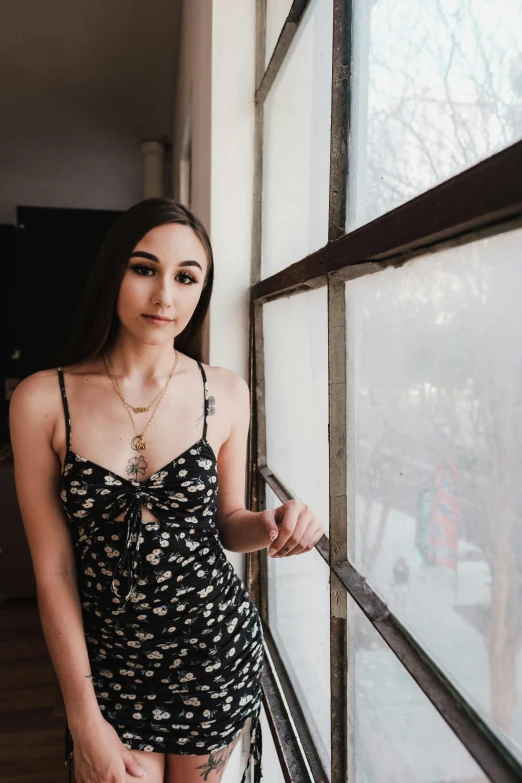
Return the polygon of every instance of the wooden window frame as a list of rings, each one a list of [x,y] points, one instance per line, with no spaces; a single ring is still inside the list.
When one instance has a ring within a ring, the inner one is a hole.
[[[250,304],[250,359],[249,376],[252,402],[249,453],[248,497],[251,510],[263,510],[266,502],[265,490],[268,485],[282,503],[293,496],[267,464],[264,376],[263,303],[326,285],[328,289],[329,445],[329,537],[323,536],[316,548],[330,569],[331,751],[331,783],[354,782],[354,766],[348,742],[348,595],[353,599],[490,780],[500,783],[522,781],[522,765],[447,677],[427,651],[408,632],[349,561],[347,526],[346,348],[345,281],[397,265],[433,249],[472,241],[485,235],[493,235],[522,224],[522,142],[518,142],[352,232],[345,234],[350,116],[353,0],[334,0],[333,29],[329,221],[328,242],[324,247],[269,277],[261,278],[262,173],[264,104],[311,0],[294,0],[266,69],[266,0],[257,0],[253,243]],[[262,616],[267,664],[263,673],[263,703],[285,781],[327,783],[328,779],[269,626],[267,550],[246,555],[246,585]]]

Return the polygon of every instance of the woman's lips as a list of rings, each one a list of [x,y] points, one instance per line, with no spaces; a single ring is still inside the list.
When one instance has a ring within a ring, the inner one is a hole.
[[[151,316],[144,315],[141,317],[144,317],[152,323],[158,325],[165,325],[171,323],[171,320],[162,319],[153,317]]]

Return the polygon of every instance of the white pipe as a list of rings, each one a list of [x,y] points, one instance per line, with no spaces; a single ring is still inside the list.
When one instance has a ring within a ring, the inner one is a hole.
[[[156,140],[145,140],[141,142],[141,148],[143,155],[143,176],[144,198],[159,197],[164,196],[165,183],[164,162],[165,151],[163,142]]]

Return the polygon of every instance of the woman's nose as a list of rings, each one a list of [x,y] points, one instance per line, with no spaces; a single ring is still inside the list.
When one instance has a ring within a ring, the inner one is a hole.
[[[153,303],[164,308],[168,308],[172,306],[173,296],[173,291],[169,287],[168,282],[158,285],[153,294]]]

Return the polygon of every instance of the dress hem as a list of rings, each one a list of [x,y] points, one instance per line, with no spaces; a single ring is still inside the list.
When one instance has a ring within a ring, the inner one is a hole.
[[[248,757],[245,769],[240,783],[246,783],[247,779],[246,776],[250,766],[253,761],[254,783],[261,783],[262,773],[262,732],[260,719],[261,701],[254,712],[247,716],[247,720],[251,718],[250,743]],[[68,775],[67,779],[68,783],[73,783],[73,767],[74,745],[66,718],[65,723],[65,764]],[[158,751],[148,751],[151,752],[162,752],[169,755],[207,756],[212,752],[193,753],[179,748],[175,748],[175,752],[165,749]],[[246,720],[245,722],[233,738],[227,743],[213,750],[218,750],[232,743],[235,739],[243,730],[246,724]],[[121,740],[127,748],[127,743],[120,737]],[[129,745],[132,741],[132,738],[124,738],[130,740]],[[132,747],[130,749],[140,750]]]

